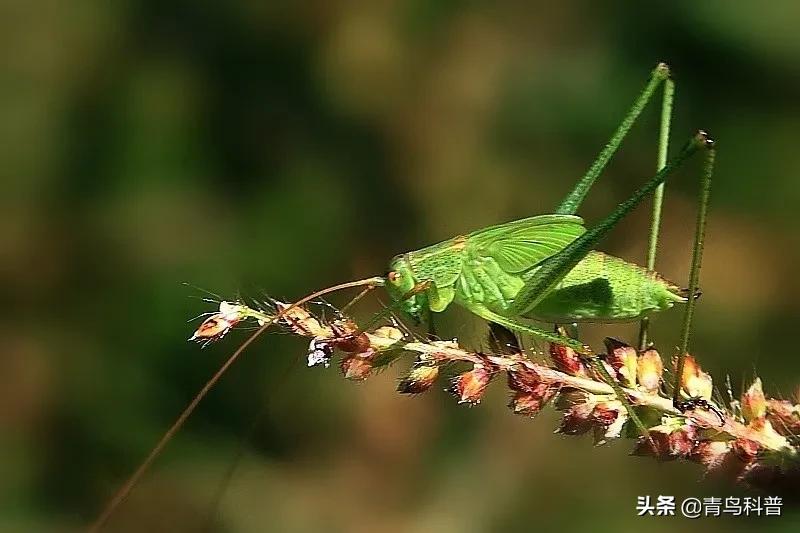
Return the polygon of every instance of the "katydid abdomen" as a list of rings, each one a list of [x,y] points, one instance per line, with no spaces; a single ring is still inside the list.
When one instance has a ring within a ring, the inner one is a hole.
[[[679,288],[656,273],[602,252],[592,251],[571,270],[557,286],[532,309],[523,313],[524,317],[554,323],[632,321],[651,313],[667,309],[677,302],[686,302]],[[463,269],[455,288],[455,301],[468,309],[473,304],[481,304],[496,313],[507,316],[516,295],[524,284],[526,278],[536,273],[536,268],[519,275],[504,272],[492,257],[479,257],[467,261],[468,268]]]
[[[686,302],[681,289],[654,272],[619,258],[600,252],[592,251],[571,270],[559,285],[529,312],[525,316],[548,322],[560,323],[590,321],[601,322],[637,320],[651,313],[667,309],[678,303]]]

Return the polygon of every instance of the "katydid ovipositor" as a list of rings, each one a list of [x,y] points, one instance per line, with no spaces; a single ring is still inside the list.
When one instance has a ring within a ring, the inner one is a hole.
[[[709,404],[682,400],[680,383],[690,330],[700,268],[714,155],[713,143],[702,130],[692,137],[676,157],[667,163],[667,148],[674,86],[667,65],[658,64],[649,81],[598,158],[553,214],[527,218],[478,230],[417,251],[397,256],[386,279],[376,277],[337,285],[309,295],[260,322],[262,326],[233,353],[193,399],[123,486],[119,489],[92,526],[92,532],[101,528],[206,394],[256,337],[290,310],[324,294],[351,287],[385,285],[396,306],[416,318],[424,313],[444,311],[452,302],[460,305],[482,318],[510,330],[575,349],[611,387],[641,432],[647,434],[621,387],[581,342],[522,322],[526,317],[564,323],[583,321],[629,321],[642,319],[641,345],[646,343],[647,315],[670,307],[676,303],[686,303],[673,396],[677,409]],[[585,231],[582,219],[575,215],[583,200],[656,90],[663,84],[664,88],[658,156],[658,173],[597,225]],[[700,148],[706,150],[688,289],[683,290],[654,273],[654,265],[663,181]],[[646,268],[591,250],[616,224],[653,192],[655,200]],[[224,323],[204,338],[220,338],[237,320]]]
[[[697,288],[714,154],[713,143],[704,132],[699,132],[670,163],[666,162],[667,142],[674,87],[666,65],[658,64],[647,86],[599,157],[552,215],[535,216],[474,231],[419,250],[396,256],[391,263],[386,285],[390,295],[404,312],[419,320],[429,311],[442,312],[453,302],[484,319],[514,331],[575,349],[580,355],[591,356],[591,350],[580,342],[524,323],[521,319],[534,319],[557,323],[627,321],[644,320],[649,314],[670,308],[676,303],[688,303],[676,376],[681,376]],[[665,81],[665,87],[659,155],[659,172],[594,228],[585,231],[582,219],[574,215],[585,196],[614,153],[658,86]],[[689,287],[683,290],[656,273],[653,268],[663,181],[667,176],[700,148],[708,149],[704,168]],[[592,249],[604,236],[654,190],[657,195],[648,267],[642,267]],[[587,358],[594,369],[611,385],[633,421],[642,432],[647,433],[621,389],[595,359]],[[680,386],[676,381],[674,395],[676,407],[687,405],[680,400]],[[643,322],[643,339],[647,322]]]

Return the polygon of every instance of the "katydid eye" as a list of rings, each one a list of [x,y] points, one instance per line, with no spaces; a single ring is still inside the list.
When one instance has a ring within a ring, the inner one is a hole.
[[[401,276],[398,272],[394,271],[390,271],[387,275],[388,280],[391,282],[395,282],[399,280]]]

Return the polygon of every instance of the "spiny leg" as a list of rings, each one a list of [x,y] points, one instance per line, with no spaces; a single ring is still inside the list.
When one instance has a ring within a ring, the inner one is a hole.
[[[681,385],[685,359],[688,352],[689,340],[696,301],[696,296],[699,284],[699,277],[705,240],[705,234],[708,208],[709,204],[711,184],[715,159],[715,151],[712,147],[708,152],[703,166],[699,198],[699,203],[695,229],[693,252],[690,271],[688,294],[688,299],[685,310],[681,336],[681,340],[673,386],[673,404],[679,408],[685,404],[681,400]]]
[[[661,183],[695,153],[702,148],[708,149],[710,154],[713,142],[705,132],[700,131],[688,141],[679,154],[674,158],[660,171],[596,225],[544,262],[525,283],[517,295],[510,310],[513,315],[522,316],[536,307],[565,276],[626,216],[642,202]]]
[[[671,120],[674,98],[675,85],[672,79],[667,79],[664,86],[660,125],[657,160],[657,170],[663,169],[667,163]],[[665,183],[661,183],[654,191],[650,231],[648,241],[648,250],[646,262],[646,268],[651,271],[655,271],[655,264],[659,235]],[[640,322],[639,339],[639,348],[641,352],[647,349],[649,324],[649,317],[645,316]]]
[[[643,110],[647,105],[660,84],[671,77],[669,67],[664,63],[659,63],[652,72],[649,81],[632,106],[615,132],[586,173],[564,199],[554,213],[559,214],[575,214],[595,181],[605,168],[612,157],[618,150],[626,136]]]
[[[539,339],[544,341],[561,345],[575,350],[578,354],[585,355],[592,353],[591,348],[585,345],[578,340],[553,332],[530,325],[521,323],[516,320],[498,314],[481,305],[473,304],[468,309],[480,317],[488,321],[502,326],[516,332],[531,335]]]

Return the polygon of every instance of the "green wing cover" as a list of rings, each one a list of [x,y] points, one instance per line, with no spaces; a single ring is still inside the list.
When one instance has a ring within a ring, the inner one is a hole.
[[[492,257],[501,269],[510,274],[517,274],[529,270],[560,251],[586,231],[581,217],[569,215],[541,215],[493,226],[471,233],[467,239],[467,251],[471,256]]]

